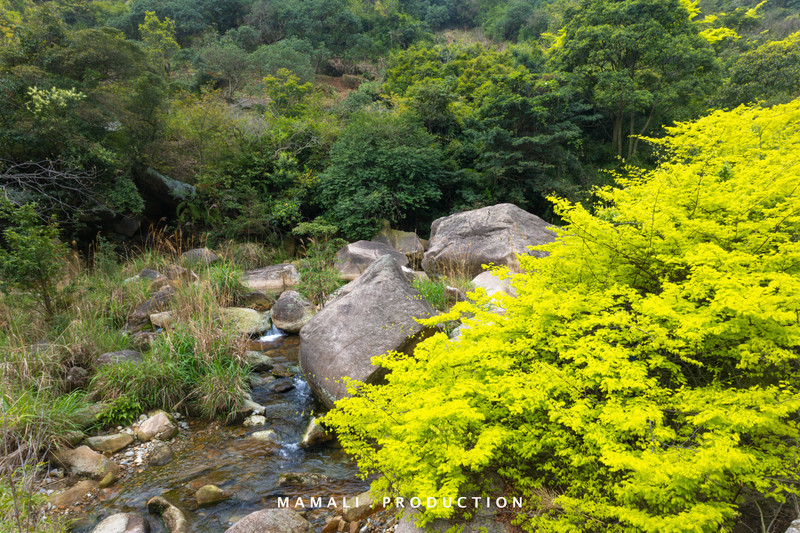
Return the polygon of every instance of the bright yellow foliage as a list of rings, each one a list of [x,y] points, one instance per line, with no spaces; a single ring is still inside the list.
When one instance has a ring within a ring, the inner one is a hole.
[[[602,189],[593,210],[554,199],[565,224],[545,259],[520,258],[529,273],[513,276],[518,298],[499,297],[506,314],[494,314],[485,295],[475,303],[460,303],[438,322],[459,317],[469,327],[454,341],[439,333],[420,345],[412,358],[394,353],[375,360],[392,371],[385,386],[361,385],[357,396],[340,401],[327,418],[365,472],[378,472],[373,489],[403,496],[453,497],[496,471],[532,504],[520,518],[527,529],[542,531],[729,531],[736,522],[739,504],[756,497],[780,500],[796,496],[800,367],[800,99],[789,104],[768,109],[742,107],[668,129],[668,137],[654,141],[664,162],[653,172],[630,168],[615,188]],[[537,494],[558,493],[554,504],[537,506]],[[429,508],[425,519],[448,515],[448,508]]]

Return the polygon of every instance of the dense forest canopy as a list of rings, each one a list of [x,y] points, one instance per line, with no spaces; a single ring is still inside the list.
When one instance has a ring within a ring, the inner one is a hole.
[[[226,236],[278,239],[300,222],[316,221],[337,227],[345,238],[366,237],[384,221],[424,233],[432,218],[452,212],[508,201],[555,221],[547,196],[553,192],[577,201],[590,198],[592,186],[610,182],[606,172],[629,162],[649,166],[657,162],[652,148],[641,136],[661,136],[662,126],[747,102],[784,103],[798,96],[799,5],[792,1],[514,0],[500,2],[437,0],[252,0],[4,1],[0,5],[0,178],[6,195],[18,204],[36,202],[43,215],[57,214],[67,235],[84,241],[102,231],[108,234],[119,220],[191,222],[193,230],[216,239]],[[163,194],[176,186],[188,194]]]

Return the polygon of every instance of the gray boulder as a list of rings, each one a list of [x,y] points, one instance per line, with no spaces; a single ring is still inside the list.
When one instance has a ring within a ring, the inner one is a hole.
[[[162,466],[168,464],[174,457],[174,453],[168,444],[162,442],[158,442],[146,453],[146,461],[149,466]]]
[[[377,259],[385,255],[391,256],[402,266],[408,266],[408,259],[405,254],[399,252],[387,244],[376,242],[362,240],[347,245],[337,252],[335,266],[343,279],[350,281],[354,280],[367,270]]]
[[[58,460],[69,469],[70,473],[74,475],[88,477],[95,480],[103,480],[109,475],[115,478],[118,476],[119,470],[118,465],[103,455],[92,450],[87,446],[81,446],[75,449],[63,451],[58,456]]]
[[[145,518],[136,514],[126,513],[119,513],[108,517],[95,526],[91,533],[149,533],[150,529],[149,524]]]
[[[415,345],[431,331],[418,324],[413,318],[426,318],[434,315],[434,310],[408,282],[398,262],[391,256],[383,256],[372,264],[361,277],[350,285],[349,292],[333,301],[320,311],[300,332],[301,342],[299,359],[301,368],[311,388],[324,404],[330,407],[334,402],[347,395],[346,386],[340,380],[346,376],[367,383],[379,382],[385,375],[385,370],[372,365],[371,358],[393,350],[410,354]]]
[[[499,204],[494,206],[460,213],[438,219],[432,224],[429,248],[422,261],[422,268],[429,274],[455,274],[473,278],[483,271],[482,264],[492,264],[509,267],[512,271],[519,272],[520,266],[517,258],[517,254],[527,254],[543,258],[544,252],[537,251],[533,252],[526,247],[554,242],[555,237],[550,224],[512,204]]]
[[[503,292],[513,297],[517,296],[515,289],[511,285],[511,280],[508,278],[501,280],[497,275],[490,271],[486,271],[475,277],[472,281],[472,285],[476,288],[484,288],[489,296],[499,292]]]
[[[248,288],[253,291],[278,294],[286,290],[299,284],[300,279],[299,274],[295,266],[289,263],[285,264],[274,265],[247,271],[243,275],[241,279],[242,283]]]
[[[372,239],[373,242],[383,243],[404,254],[412,264],[418,267],[423,257],[425,249],[421,240],[415,233],[391,229],[386,222],[381,229]]]
[[[120,350],[122,351],[102,353],[95,362],[95,366],[100,366],[130,362],[137,364],[141,363],[143,361],[143,357],[140,352],[132,350]]]
[[[195,264],[208,265],[218,261],[217,255],[212,251],[207,248],[198,248],[187,251],[182,254],[182,257],[186,262]]]
[[[111,435],[90,437],[86,439],[86,444],[94,450],[101,453],[106,452],[113,454],[125,448],[134,442],[134,437],[127,433],[120,433]]]
[[[254,309],[230,307],[220,309],[221,319],[225,325],[244,335],[251,336],[259,334],[267,331],[271,328],[270,316],[266,313],[260,313]]]
[[[312,525],[298,513],[290,509],[268,509],[249,514],[237,522],[224,533],[314,533],[314,529]]]
[[[271,312],[272,322],[276,327],[289,333],[298,333],[307,322],[314,316],[315,310],[314,306],[295,290],[283,292],[272,308]]]
[[[156,313],[166,310],[173,298],[175,291],[173,287],[166,285],[153,294],[152,296],[140,304],[129,313],[126,325],[126,329],[130,331],[137,331],[147,324],[148,324],[150,315]]]

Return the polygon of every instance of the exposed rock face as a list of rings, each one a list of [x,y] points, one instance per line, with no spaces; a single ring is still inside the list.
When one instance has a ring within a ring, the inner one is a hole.
[[[510,279],[501,280],[499,277],[492,272],[487,271],[480,274],[473,279],[472,283],[475,288],[484,288],[489,296],[499,292],[504,292],[509,295],[515,297],[517,296],[516,292],[511,285]]]
[[[240,520],[224,533],[314,533],[314,529],[311,524],[296,512],[290,509],[268,509],[249,514]]]
[[[335,266],[342,278],[351,281],[356,279],[363,273],[379,258],[385,255],[389,255],[395,259],[400,266],[408,266],[408,260],[405,254],[399,252],[387,244],[376,242],[362,240],[347,245],[337,252]]]
[[[155,438],[162,440],[166,440],[170,439],[176,435],[179,430],[169,415],[163,411],[158,411],[142,423],[136,430],[136,436],[141,442],[146,442]]]
[[[406,255],[411,264],[418,267],[423,257],[425,249],[421,240],[415,233],[408,232],[392,229],[386,223],[382,228],[372,239],[373,242],[377,242],[389,245],[394,249]]]
[[[125,433],[119,433],[117,434],[102,436],[97,436],[86,438],[86,444],[92,449],[101,453],[106,452],[111,453],[115,453],[125,448],[134,442],[134,438],[132,435]]]
[[[554,242],[555,235],[550,229],[550,224],[512,204],[499,204],[493,206],[457,214],[438,219],[432,224],[429,248],[422,261],[422,267],[429,274],[449,273],[453,272],[474,277],[483,271],[482,265],[491,263],[500,266],[507,266],[513,271],[519,271],[520,267],[516,254],[529,254],[538,257],[544,256],[543,252],[531,252],[526,247]]]
[[[140,329],[149,322],[149,315],[166,310],[171,302],[175,292],[173,287],[166,285],[153,294],[152,296],[137,306],[128,316],[126,327],[129,330],[136,330]]]
[[[150,533],[150,528],[149,524],[145,518],[141,516],[129,513],[119,513],[108,517],[99,523],[92,531],[92,533]]]
[[[313,391],[328,407],[347,394],[346,385],[339,381],[346,376],[363,382],[374,383],[383,378],[385,371],[372,365],[371,358],[393,350],[410,353],[419,340],[429,333],[414,318],[431,317],[435,312],[418,292],[410,286],[399,264],[390,256],[384,256],[372,264],[360,278],[352,283],[347,294],[336,299],[320,311],[301,331],[300,366]]]
[[[72,507],[78,503],[92,491],[98,487],[97,481],[89,480],[81,480],[73,486],[62,491],[54,494],[49,497],[50,503],[56,507],[64,509]]]
[[[117,477],[119,470],[118,466],[112,461],[101,454],[92,450],[87,446],[80,446],[78,448],[61,452],[58,456],[59,461],[65,465],[73,475],[88,477],[95,480],[102,480],[110,474],[115,478]]]
[[[290,264],[279,264],[252,270],[245,272],[241,280],[243,284],[251,290],[261,292],[278,294],[286,290],[299,284],[300,279],[299,274],[294,265]]]
[[[121,351],[104,353],[98,356],[94,366],[102,366],[112,364],[118,364],[127,362],[131,362],[137,364],[141,363],[143,361],[143,357],[140,352],[132,350],[123,350]]]
[[[182,254],[182,258],[186,261],[190,263],[205,265],[208,265],[218,261],[217,255],[212,251],[207,248],[198,248],[187,251]]]
[[[270,318],[269,314],[260,313],[252,309],[246,308],[224,308],[220,310],[223,321],[240,333],[249,336],[257,335],[269,330],[271,326]]]
[[[272,308],[271,315],[273,323],[276,327],[289,333],[298,333],[306,323],[311,320],[315,311],[314,306],[295,290],[283,292]]]

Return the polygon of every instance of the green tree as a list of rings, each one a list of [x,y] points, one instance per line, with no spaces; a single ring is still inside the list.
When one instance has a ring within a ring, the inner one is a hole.
[[[800,369],[800,197],[796,193],[800,164],[800,100],[768,109],[742,107],[669,128],[667,137],[656,142],[664,162],[652,172],[629,168],[617,187],[597,191],[599,200],[591,209],[555,199],[563,224],[545,258],[520,257],[525,273],[511,277],[518,296],[475,294],[476,303],[457,303],[452,312],[424,322],[429,325],[459,318],[468,326],[454,341],[441,332],[417,346],[412,357],[392,352],[376,360],[390,372],[385,385],[352,384],[353,397],[340,401],[324,420],[335,428],[347,452],[354,454],[364,474],[376,473],[372,488],[379,494],[456,497],[496,472],[529,503],[517,518],[529,531],[691,531],[732,531],[741,508],[746,505],[769,521],[783,501],[796,505]],[[425,509],[425,520],[454,512],[441,504]]]
[[[552,52],[555,66],[576,74],[578,82],[589,99],[599,109],[610,114],[613,121],[612,141],[618,157],[631,158],[637,151],[639,135],[644,135],[670,112],[681,106],[689,106],[694,99],[704,97],[704,81],[714,67],[713,52],[706,41],[699,36],[698,28],[691,20],[691,15],[681,0],[583,0],[578,8],[567,12],[567,20]]]
[[[180,47],[175,39],[175,21],[166,17],[161,21],[152,10],[145,13],[144,21],[139,26],[139,31],[146,50],[154,64],[160,72],[169,76],[171,68],[171,59],[180,49]]]
[[[57,284],[61,274],[66,254],[66,246],[58,241],[59,230],[54,220],[44,223],[40,219],[33,204],[16,206],[4,196],[0,196],[0,220],[5,227],[2,232],[3,243],[0,247],[0,286],[4,292],[14,288],[32,292],[37,296],[46,316],[51,318],[56,308]]]
[[[440,197],[439,187],[447,173],[442,153],[436,144],[435,138],[426,132],[422,126],[410,118],[384,112],[357,114],[331,149],[330,165],[321,178],[319,202],[327,211],[329,220],[340,227],[347,239],[370,238],[379,228],[381,218],[396,223],[408,218],[423,217]]]
[[[251,68],[251,61],[247,52],[231,42],[227,43],[215,43],[203,49],[201,55],[203,62],[212,75],[225,83],[225,89],[224,94],[226,99],[232,100],[235,93],[241,86]]]

